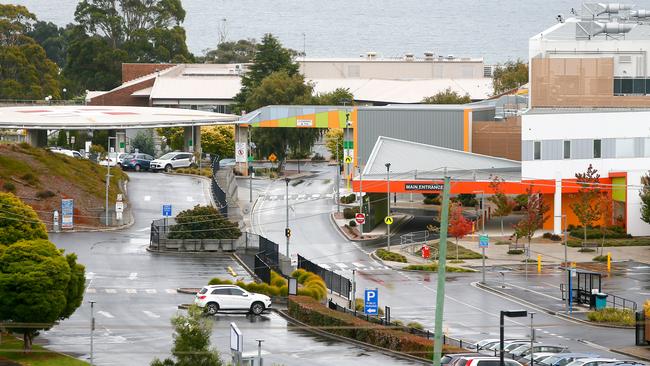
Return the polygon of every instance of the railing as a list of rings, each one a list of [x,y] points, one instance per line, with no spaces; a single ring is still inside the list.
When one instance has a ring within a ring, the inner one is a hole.
[[[632,300],[626,299],[616,295],[612,294],[607,294],[607,298],[606,302],[609,307],[627,309],[636,312],[638,307],[636,302]],[[591,297],[592,295],[590,291],[582,290],[573,287],[572,292],[572,298],[575,303],[580,304],[591,304]],[[561,298],[563,301],[567,301],[567,289],[565,284],[561,282],[560,286]]]
[[[608,294],[607,299],[607,303],[612,305],[610,306],[614,308],[620,307],[619,308],[627,309],[631,310],[635,312],[637,311],[637,304],[635,301],[623,298],[612,294]]]
[[[345,277],[338,274],[332,271],[325,269],[310,261],[298,254],[298,268],[300,268],[318,275],[324,280],[328,288],[332,291],[349,300],[352,287],[351,281]]]
[[[404,245],[407,244],[423,243],[427,241],[431,233],[427,230],[422,230],[424,231],[409,232],[411,233],[404,234],[400,236],[400,244]]]
[[[262,281],[270,285],[271,279],[271,272],[272,268],[262,259],[260,255],[255,255],[254,266],[254,272],[257,277]]]
[[[650,342],[646,338],[646,331],[645,333],[646,322],[645,315],[644,311],[635,312],[635,346],[644,346],[650,344]]]

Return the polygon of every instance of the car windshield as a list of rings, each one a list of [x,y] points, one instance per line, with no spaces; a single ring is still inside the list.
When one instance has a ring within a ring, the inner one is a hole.
[[[206,287],[202,288],[199,292],[201,294],[205,294],[208,290],[208,288],[204,288]]]
[[[175,156],[177,154],[172,153],[168,153],[164,155],[159,158],[159,160],[169,160]]]
[[[136,156],[132,154],[127,154],[129,155],[126,155],[122,158],[125,159],[132,159]]]

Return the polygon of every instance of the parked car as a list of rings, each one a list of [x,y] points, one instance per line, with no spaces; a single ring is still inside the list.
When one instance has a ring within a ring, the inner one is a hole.
[[[566,365],[567,366],[598,366],[602,365],[616,362],[620,362],[621,361],[615,359],[599,358],[581,358],[583,359],[578,359],[571,362]]]
[[[568,352],[568,348],[564,346],[558,345],[553,345],[535,344],[532,349],[532,353],[537,353],[541,352],[550,353],[557,353]],[[531,352],[530,344],[526,344],[514,349],[509,353],[513,358],[517,359],[522,358],[530,354]]]
[[[265,295],[249,292],[235,285],[213,285],[204,287],[197,293],[194,302],[208,314],[213,315],[221,311],[247,311],[258,316],[271,307],[271,298]]]
[[[540,361],[541,366],[564,366],[573,361],[578,359],[589,358],[595,358],[600,357],[596,354],[574,353],[559,353],[561,354],[556,354],[544,360]]]
[[[603,364],[603,366],[646,366],[646,364],[641,362],[630,360],[626,361],[620,361],[608,363]]]
[[[121,163],[122,169],[125,170],[133,170],[138,171],[143,170],[149,170],[151,161],[155,159],[147,154],[138,153],[136,154],[130,154],[125,156]]]
[[[534,365],[542,365],[541,362],[546,359],[550,358],[552,356],[556,355],[555,353],[541,352],[539,353],[533,353]],[[531,360],[531,353],[518,361],[524,365],[529,365]]]
[[[103,159],[99,160],[99,165],[103,166],[107,166],[113,167],[117,165],[121,166],[121,162],[123,158],[127,155],[129,155],[127,153],[123,153],[111,152]]]
[[[454,361],[464,357],[481,357],[484,355],[477,353],[458,353],[456,354],[448,354],[444,355],[441,359],[441,365],[448,365],[450,366],[454,364]]]
[[[222,168],[234,166],[236,165],[236,160],[233,158],[224,158],[219,161],[219,167]]]
[[[463,357],[457,360],[454,364],[456,366],[500,366],[500,361],[499,357],[490,357],[482,356],[480,357]],[[509,359],[505,359],[504,362],[506,366],[522,366],[519,362]]]
[[[164,170],[168,172],[172,171],[172,169],[180,168],[195,167],[194,158],[193,154],[189,153],[181,152],[172,152],[164,155],[159,158],[155,159],[150,162],[150,169],[156,171]]]
[[[73,150],[63,149],[50,149],[50,151],[52,151],[54,153],[60,154],[75,158],[82,159],[84,158],[82,154],[77,151]]]

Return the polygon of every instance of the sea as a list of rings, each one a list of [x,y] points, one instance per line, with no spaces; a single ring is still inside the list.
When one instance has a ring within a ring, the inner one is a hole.
[[[199,55],[216,46],[220,40],[259,39],[267,32],[276,35],[286,47],[305,52],[308,57],[357,57],[368,52],[376,52],[379,57],[401,57],[407,52],[421,58],[426,51],[438,55],[462,57],[480,57],[490,64],[528,58],[528,38],[556,23],[558,15],[569,17],[572,9],[579,10],[584,2],[573,0],[181,0],[186,12],[184,26],[187,33],[187,43],[193,53]],[[24,5],[40,19],[63,26],[73,21],[77,0],[2,0],[2,2]],[[650,0],[637,0],[634,9],[650,9]]]

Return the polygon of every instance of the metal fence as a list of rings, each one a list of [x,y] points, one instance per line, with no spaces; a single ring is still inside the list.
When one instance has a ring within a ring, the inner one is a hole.
[[[332,271],[325,269],[310,261],[298,254],[298,268],[300,268],[318,275],[324,280],[328,288],[332,291],[349,300],[352,287],[352,284],[350,280]]]
[[[229,252],[239,249],[259,249],[261,240],[266,240],[255,234],[244,232],[238,239],[170,239],[169,236],[171,229],[176,223],[175,218],[166,218],[162,219],[153,220],[151,224],[149,249],[153,251],[161,251],[216,252],[224,251]]]
[[[279,245],[272,241],[264,237],[260,236],[259,239],[259,250],[258,254],[259,254],[266,258],[270,265],[278,267],[279,265]]]
[[[254,272],[257,277],[262,281],[270,285],[271,279],[271,272],[272,268],[262,259],[260,255],[255,255],[254,266]]]
[[[217,173],[220,168],[219,163],[220,158],[218,154],[212,162],[212,167],[211,188],[213,199],[217,207],[217,208],[224,217],[228,217],[228,206],[227,195],[225,191],[220,187],[217,181]]]

